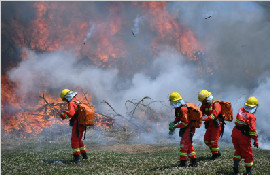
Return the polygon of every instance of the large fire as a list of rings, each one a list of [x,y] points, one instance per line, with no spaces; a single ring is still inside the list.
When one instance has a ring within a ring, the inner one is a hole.
[[[106,20],[92,17],[90,22],[89,17],[96,15],[91,10],[85,11],[80,10],[86,5],[90,5],[85,2],[48,2],[42,1],[32,3],[32,9],[34,10],[33,19],[26,24],[19,21],[15,18],[10,21],[10,28],[12,28],[12,40],[21,50],[20,60],[27,59],[27,48],[40,52],[55,51],[61,49],[71,49],[76,52],[80,59],[85,58],[89,59],[91,63],[101,67],[110,67],[115,64],[120,60],[128,56],[134,58],[132,65],[139,65],[145,63],[146,57],[139,52],[130,54],[127,47],[129,40],[121,34],[126,32],[127,24],[132,23],[122,14],[125,9],[124,5],[128,3],[115,2],[111,3],[105,3],[106,15],[108,16]],[[17,133],[22,137],[40,134],[43,129],[56,124],[67,124],[55,116],[52,106],[46,105],[43,98],[25,96],[16,92],[16,87],[21,85],[15,84],[9,80],[7,75],[2,71],[1,91],[2,127],[4,134]],[[180,53],[187,56],[189,61],[197,61],[200,59],[197,53],[203,50],[194,33],[184,24],[175,19],[166,8],[166,2],[132,2],[127,5],[140,9],[148,20],[144,25],[152,34],[154,38],[150,41],[151,47],[148,51],[153,58],[160,52],[159,45],[168,45],[174,48]],[[46,92],[46,98],[49,103],[54,104],[59,103],[59,97]],[[111,127],[113,123],[106,121],[100,114],[96,114],[100,119],[97,126],[102,126]],[[86,38],[85,44],[83,43],[91,25],[95,26],[95,34],[90,38]],[[126,64],[123,70],[129,70],[131,74],[133,69]],[[24,101],[31,101],[32,106]],[[45,84],[44,89],[51,85]],[[60,105],[55,107],[59,108],[64,107]],[[87,96],[91,101],[91,95]],[[40,94],[44,93],[41,90]]]

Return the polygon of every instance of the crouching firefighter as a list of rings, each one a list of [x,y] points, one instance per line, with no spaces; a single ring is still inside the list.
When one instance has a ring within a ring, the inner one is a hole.
[[[87,153],[87,151],[84,144],[82,140],[83,132],[85,131],[86,127],[78,124],[78,120],[77,117],[78,115],[77,108],[79,103],[76,98],[77,92],[72,91],[68,89],[63,89],[60,95],[61,99],[66,102],[68,103],[68,110],[60,114],[60,116],[63,120],[66,119],[70,119],[70,126],[72,126],[71,142],[71,146],[73,150],[73,159],[74,163],[76,163],[80,162],[80,154],[82,154],[82,158],[83,160],[87,160],[88,158],[86,151]]]
[[[251,137],[254,141],[253,145],[258,148],[258,136],[256,131],[255,122],[256,119],[254,113],[256,112],[258,105],[258,100],[253,96],[249,98],[248,98],[246,103],[245,103],[244,107],[241,107],[236,117],[235,124],[236,126],[233,128],[232,133],[232,141],[235,149],[234,158],[233,157],[234,163],[234,173],[239,173],[238,169],[239,163],[242,157],[245,160],[246,174],[251,174],[251,172],[253,164],[253,155],[251,143]]]
[[[197,167],[196,154],[194,148],[192,144],[192,138],[195,132],[195,127],[192,127],[190,120],[189,122],[188,114],[188,110],[187,106],[182,98],[179,93],[175,92],[172,92],[169,97],[170,104],[173,109],[175,109],[175,120],[169,124],[169,129],[171,134],[175,128],[180,128],[179,135],[181,137],[180,148],[180,162],[179,166],[182,167],[186,167],[187,157],[191,158],[190,159],[190,163],[189,166],[193,167]],[[180,122],[179,124],[177,123]]]
[[[198,100],[203,103],[202,104],[200,108],[201,112],[202,112],[204,124],[205,124],[206,132],[204,136],[204,140],[205,144],[209,147],[212,153],[211,160],[215,160],[217,158],[221,156],[221,152],[219,150],[219,143],[218,145],[219,138],[221,134],[222,129],[221,125],[222,127],[223,124],[221,120],[220,122],[221,106],[218,102],[213,102],[213,97],[209,91],[205,90],[201,90],[199,94],[198,95]]]

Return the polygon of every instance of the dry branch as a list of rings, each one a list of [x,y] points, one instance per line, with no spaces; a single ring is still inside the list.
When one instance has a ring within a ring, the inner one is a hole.
[[[147,131],[147,129],[142,128],[134,123],[124,116],[116,112],[115,109],[106,101],[104,100],[101,102],[106,104],[115,112],[116,116],[119,116],[124,119],[130,124],[134,126],[138,129],[142,130]]]

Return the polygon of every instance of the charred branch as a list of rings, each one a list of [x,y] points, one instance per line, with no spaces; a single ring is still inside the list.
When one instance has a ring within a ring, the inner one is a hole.
[[[116,115],[114,116],[118,116],[121,117],[121,118],[126,120],[129,124],[133,126],[137,129],[140,130],[147,131],[147,129],[141,127],[135,124],[134,122],[130,121],[131,120],[122,115],[116,112],[115,110],[107,101],[103,100],[102,103],[104,103],[108,105],[114,112]]]
[[[146,96],[145,97],[141,99],[138,103],[135,103],[135,108],[130,112],[132,113],[130,118],[130,122],[132,120],[134,113],[137,107],[142,103],[144,103],[142,102],[146,99],[152,99],[150,97]]]

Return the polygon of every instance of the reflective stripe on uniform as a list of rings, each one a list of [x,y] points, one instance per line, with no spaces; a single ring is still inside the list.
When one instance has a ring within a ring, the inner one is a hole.
[[[249,167],[253,166],[253,162],[249,163],[246,163],[245,161],[245,166],[248,167]]]
[[[73,149],[73,153],[81,150],[79,149],[81,148],[75,148],[77,149]]]
[[[212,107],[208,107],[210,108],[205,108],[205,111],[209,111],[212,110]]]
[[[85,150],[86,148],[85,147],[81,147],[80,150]]]
[[[241,156],[234,156],[234,158],[241,159]]]
[[[205,141],[203,142],[208,143],[210,141]]]
[[[183,122],[180,123],[183,124],[185,126],[189,125]]]
[[[242,121],[239,121],[237,118],[235,122],[236,123],[244,125],[248,125],[244,122]]]
[[[257,134],[256,130],[255,132],[249,132],[249,135],[256,135]]]
[[[192,156],[196,154],[196,152],[192,152],[188,155],[191,156]]]
[[[211,144],[215,143],[215,141],[211,141]]]
[[[184,145],[182,144],[180,144],[180,148],[184,147]]]
[[[215,116],[212,114],[209,116],[213,119],[215,119]]]
[[[212,148],[212,151],[218,151],[219,150],[219,146],[218,148]]]
[[[182,156],[187,156],[187,153],[179,152],[179,155]]]
[[[68,119],[70,118],[65,112],[65,118]]]

